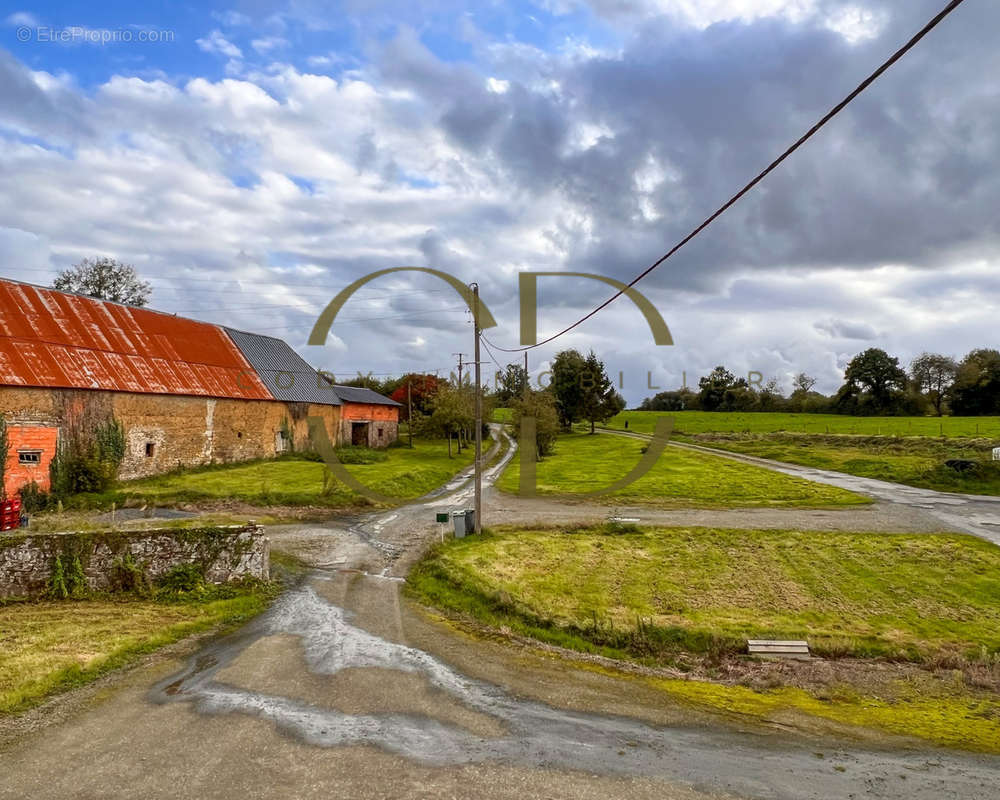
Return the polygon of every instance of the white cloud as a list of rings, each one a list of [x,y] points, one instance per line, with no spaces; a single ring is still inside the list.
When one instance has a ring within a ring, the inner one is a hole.
[[[26,11],[18,11],[11,14],[5,18],[5,24],[11,26],[25,26],[34,28],[40,26],[40,20],[34,15]]]
[[[266,36],[268,37],[256,38],[251,41],[251,45],[255,51],[262,55],[266,55],[271,53],[276,50],[287,48],[290,44],[288,40],[282,37],[276,36]]]
[[[490,92],[497,94],[503,94],[510,90],[510,81],[498,79],[493,77],[489,77],[486,82],[487,88]]]
[[[854,5],[848,5],[833,10],[827,17],[824,23],[825,27],[840,34],[851,44],[875,38],[881,33],[888,20],[888,16],[884,10],[873,10]]]
[[[232,59],[240,59],[243,55],[239,47],[227,40],[220,31],[217,29],[212,31],[207,37],[196,39],[196,43],[200,49],[205,52],[220,55]]]

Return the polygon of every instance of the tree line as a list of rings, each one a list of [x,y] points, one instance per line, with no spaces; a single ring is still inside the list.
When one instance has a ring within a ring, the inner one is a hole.
[[[864,416],[887,415],[942,415],[967,416],[1000,414],[1000,351],[986,348],[972,350],[960,360],[945,354],[925,352],[913,359],[907,369],[900,365],[899,359],[878,348],[870,348],[852,358],[845,370],[843,386],[829,397],[813,390],[817,380],[803,372],[795,376],[791,393],[785,396],[776,377],[755,386],[720,365],[699,380],[697,391],[688,387],[659,393],[644,400],[638,410],[663,411],[693,410],[750,412],[757,411],[774,411],[841,414]]]
[[[521,365],[511,364],[497,374],[494,390],[483,393],[483,420],[490,420],[495,407],[511,408],[514,426],[519,427],[522,416],[534,417],[536,427],[536,445],[539,457],[550,454],[558,433],[570,430],[574,423],[587,422],[593,434],[596,424],[607,421],[625,408],[625,400],[615,389],[602,361],[591,350],[586,356],[575,350],[566,350],[557,354],[550,365],[551,380],[545,388],[531,388],[528,374]],[[455,376],[447,379],[431,374],[411,373],[406,375],[381,379],[374,376],[359,376],[345,384],[370,388],[403,404],[401,419],[408,421],[413,432],[447,439],[451,455],[453,440],[459,451],[468,444],[475,432],[474,415],[475,391],[466,374],[460,382]]]

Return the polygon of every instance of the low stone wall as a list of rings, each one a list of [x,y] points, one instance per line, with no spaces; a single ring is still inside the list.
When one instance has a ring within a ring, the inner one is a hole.
[[[46,592],[58,555],[65,571],[69,570],[75,558],[79,559],[88,590],[114,590],[117,575],[121,572],[123,563],[130,562],[139,566],[147,578],[153,582],[177,565],[194,563],[200,565],[208,582],[221,583],[245,577],[269,578],[269,541],[258,525],[192,529],[162,529],[135,531],[0,535],[0,597],[36,596]]]

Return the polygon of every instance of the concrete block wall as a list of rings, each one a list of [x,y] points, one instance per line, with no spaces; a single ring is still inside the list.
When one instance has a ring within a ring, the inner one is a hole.
[[[74,555],[80,558],[88,588],[99,591],[111,588],[117,563],[129,553],[134,562],[141,565],[147,577],[154,581],[176,565],[195,563],[201,565],[209,582],[222,583],[245,577],[264,579],[269,577],[269,542],[261,527],[248,525],[194,530],[168,530],[0,535],[0,597],[20,597],[37,596],[46,593],[57,554],[67,569]]]

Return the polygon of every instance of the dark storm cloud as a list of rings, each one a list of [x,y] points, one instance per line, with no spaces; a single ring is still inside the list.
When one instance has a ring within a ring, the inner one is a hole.
[[[401,38],[383,53],[382,72],[387,81],[401,82],[427,99],[452,141],[478,156],[490,156],[499,172],[519,191],[539,195],[555,192],[590,221],[587,231],[558,230],[568,266],[625,277],[634,275],[688,231],[825,112],[941,5],[936,2],[869,4],[887,18],[879,36],[854,44],[823,25],[823,14],[800,25],[778,19],[718,23],[703,30],[681,29],[665,18],[647,18],[619,54],[544,63],[535,84],[512,83],[507,93],[493,93],[464,66],[443,64],[410,38]],[[655,285],[707,290],[738,269],[851,267],[861,269],[888,262],[933,267],[960,250],[995,254],[1000,230],[1000,179],[990,167],[1000,156],[1000,95],[992,84],[1000,62],[994,39],[997,8],[989,3],[966,5],[754,192],[654,278]],[[574,125],[597,125],[612,132],[586,149],[570,147]],[[633,177],[652,163],[663,178],[642,193]]]

